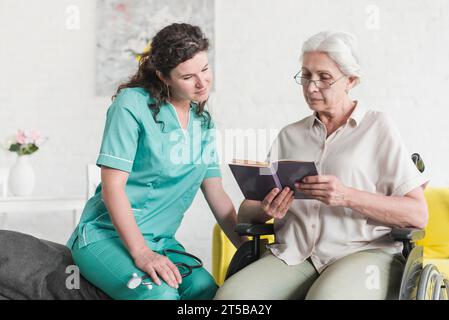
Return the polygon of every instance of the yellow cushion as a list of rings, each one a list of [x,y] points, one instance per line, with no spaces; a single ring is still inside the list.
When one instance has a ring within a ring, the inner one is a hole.
[[[424,258],[449,258],[449,188],[427,188],[425,191],[425,195],[429,211],[429,219],[428,224],[425,229],[426,234],[425,238],[416,244],[424,246]]]
[[[228,266],[236,250],[234,246],[227,237],[217,223],[213,229],[212,252],[212,274],[217,284],[217,285],[221,286],[223,284]]]
[[[219,226],[218,224],[215,224],[213,231],[212,248],[212,274],[214,278],[217,285],[221,286],[224,282],[227,270],[230,262],[232,258],[236,251],[236,249]],[[274,238],[273,234],[268,236],[262,236],[261,239],[268,239],[269,244],[270,243],[274,242]],[[268,222],[272,224],[272,220]]]

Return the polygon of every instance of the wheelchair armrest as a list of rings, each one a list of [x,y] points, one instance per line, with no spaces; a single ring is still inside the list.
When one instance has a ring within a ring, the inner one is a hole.
[[[390,238],[395,241],[409,241],[414,242],[423,239],[425,235],[425,231],[423,229],[409,228],[393,228],[390,234]]]
[[[261,239],[261,236],[274,234],[274,228],[272,223],[262,224],[240,223],[235,226],[235,232],[241,236],[251,236],[252,239],[244,243],[238,248],[229,265],[225,279],[226,279],[246,266],[260,258],[260,248],[263,243],[267,242],[267,239]]]
[[[270,224],[258,224],[242,223],[238,223],[235,228],[235,232],[240,235],[253,236],[257,236],[274,234],[274,229],[273,224],[269,223]]]

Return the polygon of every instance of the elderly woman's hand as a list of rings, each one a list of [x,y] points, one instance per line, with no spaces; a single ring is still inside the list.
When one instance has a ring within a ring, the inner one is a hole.
[[[266,214],[271,217],[278,219],[282,219],[290,207],[294,199],[294,192],[290,188],[286,187],[281,191],[277,188],[273,189],[264,199],[261,203],[261,208],[264,212]]]
[[[318,175],[314,176],[305,177],[302,181],[294,183],[297,190],[305,194],[309,195],[313,198],[322,202],[330,206],[347,206],[347,199],[349,188],[345,187],[340,181],[337,177],[328,175]]]

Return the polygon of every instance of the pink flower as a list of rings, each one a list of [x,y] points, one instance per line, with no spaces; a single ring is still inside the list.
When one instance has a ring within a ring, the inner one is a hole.
[[[26,144],[36,144],[38,140],[39,140],[41,136],[40,132],[35,130],[33,130],[25,132],[25,136],[26,138],[25,140]]]
[[[40,131],[34,130],[32,130],[30,134],[31,137],[33,141],[36,141],[40,139],[41,137],[41,135]]]
[[[120,12],[125,12],[126,10],[126,5],[122,3],[118,3],[120,4],[116,5],[115,10],[119,11]]]
[[[18,132],[16,136],[16,139],[17,143],[21,144],[25,144],[26,140],[25,132],[21,130],[18,130]]]

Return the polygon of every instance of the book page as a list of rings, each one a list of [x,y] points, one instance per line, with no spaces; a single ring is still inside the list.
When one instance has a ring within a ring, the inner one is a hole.
[[[254,166],[267,167],[271,165],[267,162],[264,162],[249,160],[233,159],[232,164],[243,165]]]

